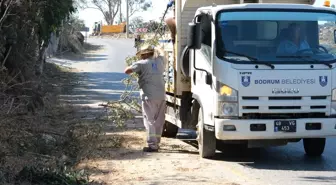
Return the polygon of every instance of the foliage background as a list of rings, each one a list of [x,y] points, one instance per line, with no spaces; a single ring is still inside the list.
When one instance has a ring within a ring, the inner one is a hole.
[[[46,63],[48,47],[53,40],[53,36],[59,36],[60,40],[68,40],[68,43],[63,42],[55,48],[61,52],[65,50],[78,52],[82,51],[83,38],[76,32],[77,28],[82,26],[82,22],[71,16],[76,11],[75,2],[71,0],[0,0],[0,184],[88,184],[84,172],[78,173],[66,167],[76,162],[83,153],[100,133],[101,126],[98,121],[90,124],[82,120],[83,115],[79,115],[73,107],[59,103],[58,96],[62,93],[69,91],[76,85],[78,76],[65,69]]]

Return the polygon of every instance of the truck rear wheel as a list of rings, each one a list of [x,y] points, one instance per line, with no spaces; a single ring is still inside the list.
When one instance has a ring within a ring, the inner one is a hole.
[[[164,125],[163,131],[162,133],[162,137],[173,138],[175,138],[178,132],[178,130],[179,128],[175,125],[171,123],[166,121]]]
[[[302,140],[304,141],[303,142],[305,151],[308,156],[321,156],[324,151],[326,140],[325,138],[306,138]]]
[[[198,147],[200,156],[203,158],[211,158],[215,156],[216,150],[216,142],[215,133],[211,131],[206,130],[204,127],[204,123],[202,107],[200,107],[198,114],[197,134]]]

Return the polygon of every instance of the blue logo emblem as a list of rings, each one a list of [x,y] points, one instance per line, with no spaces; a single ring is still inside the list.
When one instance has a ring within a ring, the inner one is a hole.
[[[328,80],[327,76],[320,76],[319,78],[319,82],[322,87],[324,87],[328,84]]]
[[[243,86],[248,87],[250,84],[250,76],[242,76],[241,78],[241,82]]]
[[[158,71],[158,67],[156,63],[152,63],[152,69],[155,73],[156,72]]]

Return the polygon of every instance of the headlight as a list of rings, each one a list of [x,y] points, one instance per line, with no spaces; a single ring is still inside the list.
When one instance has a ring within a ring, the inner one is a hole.
[[[336,101],[336,89],[333,89],[332,92],[332,101]]]
[[[217,88],[218,94],[218,101],[231,102],[238,102],[238,92],[230,87],[225,85],[223,85],[219,83],[218,84]]]
[[[218,110],[217,115],[220,116],[238,116],[239,112],[238,99],[238,91],[226,85],[225,85],[218,82],[217,83],[218,100],[217,105],[218,105],[217,110]]]
[[[222,102],[218,102],[218,116],[238,116],[238,103],[232,103]]]

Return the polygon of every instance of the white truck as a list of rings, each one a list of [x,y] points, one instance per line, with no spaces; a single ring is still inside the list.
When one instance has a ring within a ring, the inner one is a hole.
[[[167,97],[166,123],[162,136],[175,137],[179,128],[196,130],[200,156],[204,158],[209,158],[215,155],[216,149],[223,144],[244,144],[250,147],[259,147],[284,145],[290,142],[299,142],[302,138],[306,154],[312,156],[319,156],[323,153],[327,136],[336,136],[336,72],[335,68],[336,56],[335,33],[336,11],[329,7],[315,7],[310,0],[248,0],[175,0],[175,17],[177,24],[176,44],[174,49],[172,43],[163,43],[169,62],[165,76]]]

